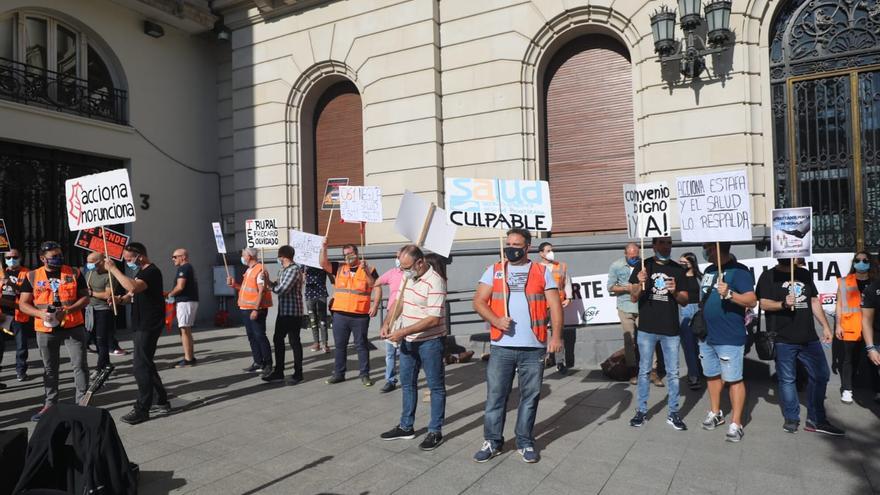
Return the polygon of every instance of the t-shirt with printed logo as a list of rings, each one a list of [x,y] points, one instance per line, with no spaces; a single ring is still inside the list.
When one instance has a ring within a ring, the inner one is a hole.
[[[188,263],[176,267],[176,279],[184,278],[185,282],[183,291],[174,298],[178,302],[198,302],[199,299],[198,288],[192,265]]]
[[[660,335],[672,336],[679,335],[680,326],[679,321],[679,305],[676,301],[674,293],[667,288],[667,281],[674,280],[676,285],[675,292],[687,291],[686,271],[677,263],[670,260],[659,264],[654,256],[645,260],[645,270],[648,275],[644,290],[639,300],[639,330]],[[628,282],[635,284],[639,283],[638,275],[641,271],[641,266],[636,266]]]
[[[811,299],[818,296],[818,291],[809,272],[801,268],[795,268],[795,284],[791,284],[791,273],[774,268],[764,272],[759,278],[756,290],[757,298],[781,302],[791,293],[795,296],[794,312],[790,309],[784,309],[780,311],[765,311],[768,331],[777,332],[776,341],[789,344],[802,344],[818,340],[811,305]]]
[[[531,262],[520,265],[507,264],[507,271],[509,292],[508,297],[508,311],[512,322],[508,330],[504,332],[500,340],[491,342],[491,344],[506,347],[528,347],[533,348],[546,347],[545,343],[538,341],[531,327],[531,317],[525,292],[525,288],[531,266]],[[494,279],[503,277],[502,272],[495,272],[494,265],[488,267],[480,279],[479,283],[492,287]],[[545,289],[556,289],[557,285],[550,270],[544,270],[545,279],[544,284]]]

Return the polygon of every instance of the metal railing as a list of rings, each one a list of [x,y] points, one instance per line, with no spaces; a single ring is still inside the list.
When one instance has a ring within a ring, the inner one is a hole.
[[[127,124],[126,112],[127,98],[127,91],[113,88],[96,88],[87,80],[3,58],[0,58],[0,99],[7,100],[57,111],[120,124]]]

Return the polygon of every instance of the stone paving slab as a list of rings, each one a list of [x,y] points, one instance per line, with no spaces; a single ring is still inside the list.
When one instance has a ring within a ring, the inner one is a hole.
[[[240,371],[251,362],[247,340],[241,327],[196,331],[198,366],[186,369],[171,368],[180,357],[178,337],[167,333],[160,340],[157,362],[178,412],[137,426],[126,425],[118,419],[130,409],[136,390],[129,356],[112,358],[118,370],[92,404],[111,411],[130,458],[141,465],[140,494],[505,494],[765,494],[880,494],[880,432],[876,427],[880,410],[866,393],[856,394],[861,405],[842,405],[837,398],[838,378],[832,377],[827,404],[830,417],[849,432],[843,439],[802,432],[792,435],[783,432],[776,391],[766,362],[748,361],[747,435],[741,444],[725,443],[723,428],[709,433],[698,428],[708,403],[703,391],[682,390],[681,405],[689,431],[677,432],[665,423],[665,389],[651,388],[649,423],[637,430],[627,426],[636,402],[634,386],[606,381],[598,370],[582,369],[565,376],[546,373],[535,430],[542,460],[534,465],[523,464],[512,443],[517,397],[515,389],[508,407],[505,453],[486,464],[476,464],[470,459],[481,443],[485,364],[479,361],[447,366],[448,394],[444,445],[432,452],[421,452],[417,446],[420,440],[384,442],[377,436],[397,423],[400,412],[400,391],[380,394],[385,361],[379,351],[371,353],[375,387],[365,389],[356,378],[331,387],[322,382],[332,371],[332,356],[305,351],[305,382],[296,386],[263,383],[257,376]],[[0,376],[10,387],[0,393],[0,428],[34,427],[27,419],[40,406],[42,391],[38,353],[32,350],[31,381],[13,382],[8,367]],[[72,401],[72,374],[65,359],[62,365],[62,400]],[[420,401],[415,425],[423,435],[429,405]],[[349,369],[356,370],[355,355],[351,353]]]

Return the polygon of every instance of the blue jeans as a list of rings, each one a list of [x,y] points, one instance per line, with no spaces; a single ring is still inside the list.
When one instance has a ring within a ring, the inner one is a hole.
[[[347,367],[347,349],[350,338],[353,337],[358,356],[360,371],[360,376],[368,376],[370,372],[369,351],[367,344],[367,336],[370,320],[368,316],[358,317],[347,316],[336,312],[333,316],[332,325],[335,347],[334,376],[344,377]]]
[[[440,432],[445,416],[446,395],[443,353],[443,337],[419,342],[401,342],[400,347],[400,380],[402,388],[402,411],[400,421],[400,428],[407,430],[412,429],[418,400],[417,389],[418,376],[420,368],[424,370],[431,399],[430,421],[428,425],[428,432]]]
[[[400,348],[386,341],[385,346],[385,361],[386,365],[385,374],[385,382],[396,384],[398,381],[395,372],[397,358],[400,352]]]
[[[638,382],[638,410],[647,413],[647,402],[651,385],[649,377],[652,370],[652,364],[654,352],[657,343],[660,343],[666,370],[668,398],[668,413],[677,413],[679,409],[679,372],[678,368],[680,336],[668,336],[651,333],[643,330],[637,333],[637,344],[639,349],[640,359]]]
[[[23,323],[13,320],[9,330],[13,331],[16,351],[15,361],[17,374],[21,374],[26,373],[28,366],[28,339],[34,335],[33,322]],[[4,334],[0,336],[0,361],[1,363],[5,345],[4,340],[10,340],[14,339]]]
[[[487,377],[487,397],[484,415],[484,439],[492,443],[494,449],[500,449],[504,442],[503,433],[506,415],[506,406],[512,387],[514,375],[517,374],[520,399],[515,430],[517,448],[521,449],[534,446],[533,430],[540,396],[544,367],[545,348],[523,347],[507,347],[492,345],[486,373]]]
[[[250,320],[251,309],[241,309],[241,315],[251,349],[254,363],[262,367],[272,366],[272,362],[271,347],[266,334],[266,326],[267,310],[259,310],[259,317],[255,320]]]
[[[693,303],[679,309],[680,331],[680,338],[685,360],[687,365],[688,377],[697,378],[701,375],[699,359],[698,342],[692,331],[692,319],[698,308],[699,304]]]
[[[784,418],[792,420],[799,420],[800,407],[796,385],[796,364],[799,360],[804,366],[808,375],[807,394],[807,419],[815,424],[826,422],[826,414],[824,403],[827,383],[830,376],[828,364],[821,344],[818,340],[804,344],[792,344],[776,343],[776,368],[779,386],[780,404]]]

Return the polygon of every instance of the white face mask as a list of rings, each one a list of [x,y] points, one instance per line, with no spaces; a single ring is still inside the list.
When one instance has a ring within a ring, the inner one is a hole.
[[[549,261],[554,261],[555,259],[555,254],[553,251],[549,251],[543,256]]]
[[[395,259],[395,266],[396,268],[400,268],[400,260],[396,258]]]

